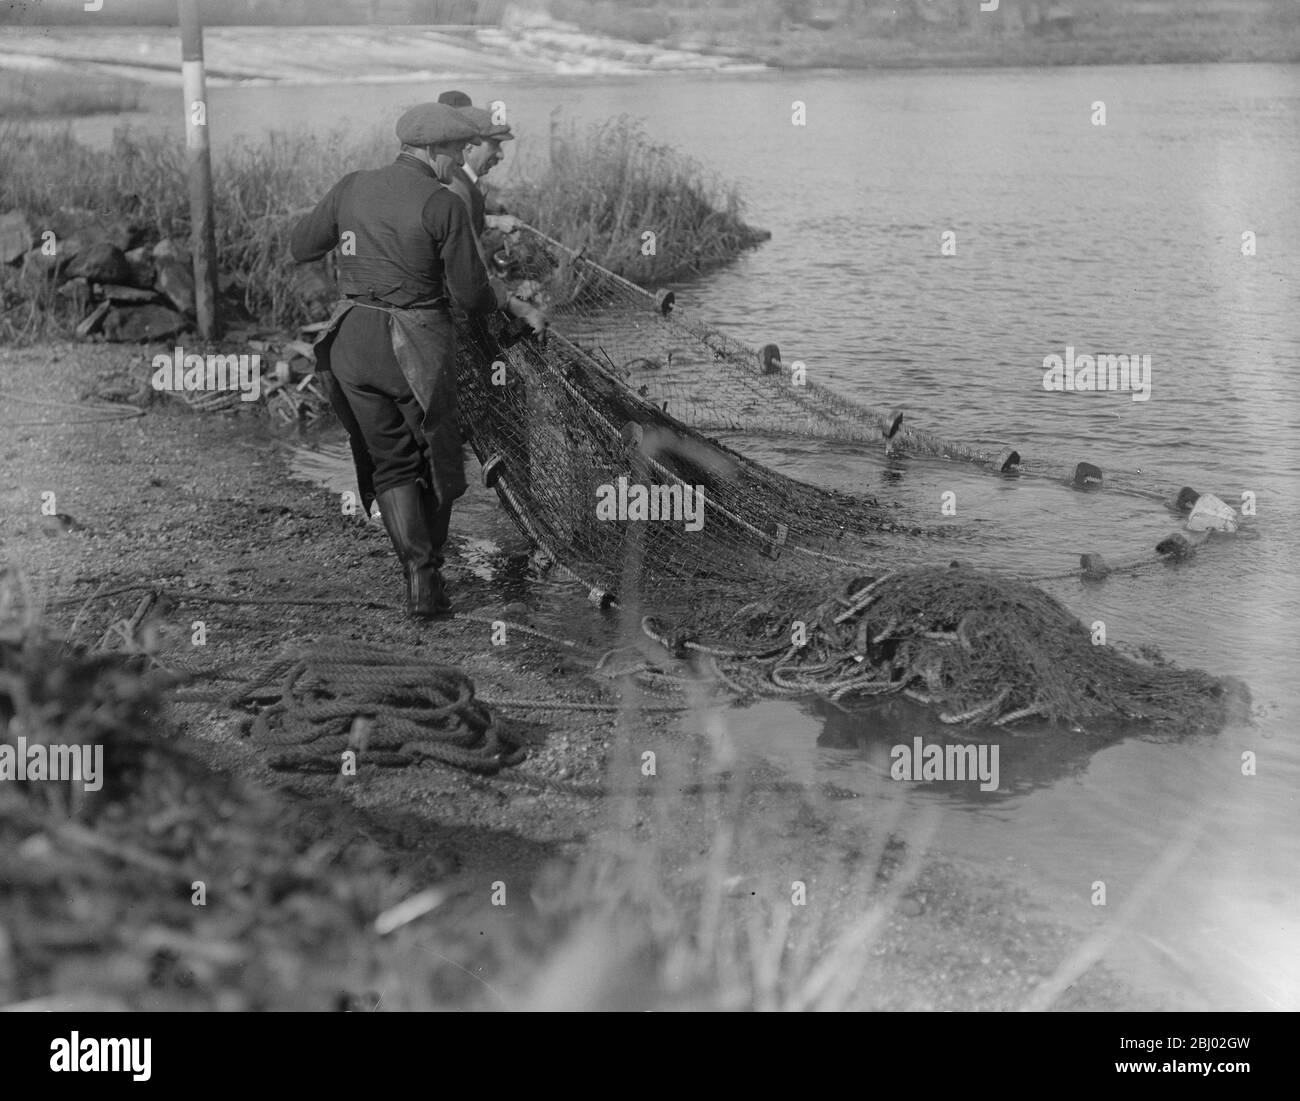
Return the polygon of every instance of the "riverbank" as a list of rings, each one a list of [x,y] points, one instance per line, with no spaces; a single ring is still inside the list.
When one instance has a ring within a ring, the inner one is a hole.
[[[630,7],[605,0],[541,0],[531,4],[510,4],[493,24],[472,26],[212,26],[205,29],[206,79],[210,87],[489,81],[502,86],[517,78],[689,74],[733,75],[771,70],[1070,66],[1226,62],[1294,62],[1300,59],[1300,9],[1284,1],[1156,0],[1140,4],[1087,0],[1068,5],[1004,1],[995,12],[973,11],[966,0],[917,4],[816,5],[796,0],[681,7],[670,2]],[[108,110],[133,110],[150,96],[180,85],[176,27],[10,26],[0,53],[0,118],[58,117]]]
[[[204,36],[205,69],[208,85],[314,84],[497,80],[528,76],[604,76],[652,73],[742,72],[762,70],[763,64],[722,54],[637,43],[579,31],[577,27],[527,19],[496,26],[454,28],[389,26],[207,27]],[[145,84],[179,87],[179,38],[175,27],[104,28],[6,27],[0,67],[26,76],[31,83],[89,74],[92,80],[127,79]]]
[[[89,335],[107,324],[104,286],[119,300],[112,313],[130,328],[113,339],[146,339],[150,326],[131,324],[149,313],[155,339],[183,329],[195,314],[186,176],[180,148],[163,135],[116,132],[106,152],[76,142],[70,131],[12,124],[0,128],[0,339],[24,341],[40,335]],[[771,235],[744,222],[742,197],[677,149],[654,144],[635,120],[622,117],[582,131],[554,128],[548,165],[501,193],[514,212],[542,231],[584,249],[590,258],[626,278],[650,285],[730,261]],[[389,161],[392,146],[379,135],[354,143],[336,133],[323,140],[312,135],[280,136],[261,145],[238,145],[215,165],[214,190],[218,283],[227,328],[263,326],[287,330],[325,318],[336,297],[331,261],[295,265],[288,245],[292,226],[336,182],[341,168],[371,167]],[[655,225],[662,243],[647,249],[642,227]],[[57,242],[50,254],[47,233]]]
[[[606,0],[544,0],[551,14],[589,32],[644,41],[679,50],[722,53],[784,70],[838,68],[1003,67],[1225,62],[1292,62],[1300,59],[1300,10],[1283,0],[1151,0],[1139,4],[1116,0],[1078,0],[1065,4],[1003,0],[991,11],[962,0],[818,3],[807,0],[765,0],[687,7],[671,0],[629,7]]]
[[[178,403],[151,402],[140,417],[76,423],[104,415],[93,408],[31,405],[102,391],[110,379],[144,380],[152,351],[57,343],[0,353],[9,491],[0,496],[1,553],[51,605],[45,620],[85,645],[132,611],[142,590],[91,600],[126,585],[164,587],[173,603],[153,625],[160,662],[252,673],[286,646],[337,636],[461,666],[484,697],[534,700],[507,713],[534,734],[525,769],[543,782],[531,788],[436,765],[361,770],[357,778],[273,771],[266,751],[241,734],[241,716],[211,703],[170,703],[159,721],[167,742],[213,770],[188,782],[232,817],[199,848],[211,879],[225,883],[204,909],[180,905],[156,884],[100,886],[123,912],[116,929],[74,906],[41,916],[63,939],[45,943],[31,925],[11,927],[7,967],[0,969],[0,1003],[119,1004],[131,1008],[339,1008],[339,999],[371,1008],[741,1008],[1008,1009],[1026,1006],[1085,1009],[1192,1008],[1130,986],[1102,965],[1081,970],[1070,956],[1106,919],[1089,913],[1077,929],[1048,922],[1022,888],[951,861],[928,846],[937,813],[920,802],[837,813],[834,794],[762,767],[742,781],[744,711],[655,711],[627,682],[612,684],[567,648],[518,634],[494,648],[487,624],[464,619],[423,626],[400,617],[398,572],[381,530],[343,515],[337,495],[290,478],[282,441],[252,414],[196,415]],[[468,509],[457,519],[449,571],[458,612],[519,619],[527,610],[502,606],[499,589],[467,567],[466,546],[489,535]],[[110,815],[117,861],[151,851],[181,813],[172,798],[167,816]],[[48,875],[62,836],[48,819],[12,836],[25,876]],[[374,923],[413,896],[422,915],[385,934]],[[610,629],[593,607],[590,622],[569,625],[576,640],[603,645]],[[596,800],[560,790],[566,780],[637,790]],[[242,969],[224,951],[233,940],[254,945],[258,968]],[[215,603],[204,594],[311,601],[317,604]],[[154,983],[139,960],[164,951],[165,975]],[[69,522],[40,515],[45,491]],[[622,698],[627,706],[601,712],[577,709]],[[215,827],[191,811],[193,837]],[[657,754],[656,777],[644,776],[645,752]],[[196,621],[204,622],[205,646],[192,646]],[[805,884],[806,906],[794,902],[794,883]]]

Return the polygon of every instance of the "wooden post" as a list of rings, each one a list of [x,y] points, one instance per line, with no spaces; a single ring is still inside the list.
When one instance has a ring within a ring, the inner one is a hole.
[[[210,157],[202,33],[196,0],[177,0],[182,41],[182,76],[186,129],[186,138],[191,224],[191,246],[193,259],[197,321],[201,339],[208,341],[217,337],[216,294],[217,274]]]

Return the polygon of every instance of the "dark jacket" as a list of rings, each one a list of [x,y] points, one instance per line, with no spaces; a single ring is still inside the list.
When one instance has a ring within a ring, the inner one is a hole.
[[[392,352],[423,413],[420,428],[428,453],[432,486],[438,498],[437,524],[444,538],[451,505],[466,489],[461,438],[457,421],[456,340],[447,311],[448,298],[474,321],[498,308],[498,297],[490,284],[465,207],[418,158],[402,153],[394,163],[378,170],[355,172],[345,176],[293,230],[290,243],[292,255],[299,263],[319,259],[338,245],[339,285],[344,297],[315,341],[316,375],[349,435],[363,504],[374,497],[373,468],[359,423],[331,372],[331,360],[336,332],[351,309],[382,309],[388,314]]]
[[[477,250],[475,230],[462,202],[441,185],[430,166],[405,152],[391,164],[376,170],[353,172],[342,178],[292,232],[290,246],[296,262],[317,260],[339,245],[338,264],[340,292],[347,297],[371,298],[399,307],[428,305],[449,298],[467,314],[489,314],[498,304]]]
[[[460,166],[452,170],[452,181],[448,186],[451,191],[460,197],[467,207],[470,215],[472,228],[477,236],[481,236],[485,228],[485,197],[479,187]]]

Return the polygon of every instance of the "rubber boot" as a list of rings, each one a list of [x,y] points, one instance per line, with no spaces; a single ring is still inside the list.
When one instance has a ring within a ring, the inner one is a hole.
[[[431,560],[435,568],[440,571],[444,562],[444,547],[448,532],[450,517],[450,508],[442,510],[436,492],[420,482],[425,512],[429,522],[428,527],[431,550]],[[435,596],[435,608],[440,615],[451,612],[451,604],[445,592],[445,585],[440,585]]]
[[[378,495],[377,499],[388,535],[403,566],[407,585],[408,615],[419,618],[430,618],[440,614],[449,607],[443,588],[444,584],[437,563],[441,562],[430,541],[430,518],[425,488],[419,483],[408,483]]]

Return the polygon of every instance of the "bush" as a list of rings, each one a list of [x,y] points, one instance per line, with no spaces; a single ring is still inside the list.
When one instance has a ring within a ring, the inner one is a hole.
[[[770,236],[742,221],[743,206],[737,191],[708,177],[696,162],[670,146],[651,143],[637,120],[624,116],[578,131],[571,125],[553,124],[549,168],[545,173],[510,189],[510,208],[535,227],[575,249],[585,248],[588,258],[631,280],[652,284],[731,259]],[[655,256],[642,255],[643,232],[655,232]]]

